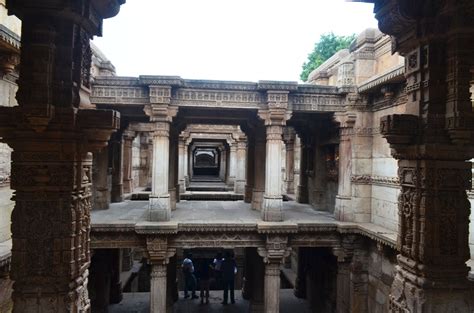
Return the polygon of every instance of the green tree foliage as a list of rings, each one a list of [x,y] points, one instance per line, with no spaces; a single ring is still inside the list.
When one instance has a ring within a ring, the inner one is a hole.
[[[318,42],[315,43],[314,49],[308,56],[308,60],[304,63],[302,67],[302,71],[299,78],[303,81],[307,81],[309,74],[323,63],[338,51],[342,49],[348,48],[352,42],[356,38],[355,34],[348,36],[339,36],[334,34],[333,32],[322,34]]]

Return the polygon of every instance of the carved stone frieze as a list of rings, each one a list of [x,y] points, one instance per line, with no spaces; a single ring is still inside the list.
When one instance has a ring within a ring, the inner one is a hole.
[[[264,244],[264,239],[262,236],[255,233],[184,233],[179,233],[179,234],[171,238],[170,237],[169,246],[175,248],[194,248],[198,247],[207,248],[224,248],[247,247],[262,247]]]

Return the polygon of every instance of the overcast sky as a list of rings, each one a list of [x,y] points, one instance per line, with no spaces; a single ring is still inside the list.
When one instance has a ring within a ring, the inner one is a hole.
[[[298,81],[302,65],[321,34],[332,31],[339,35],[347,35],[360,32],[366,28],[378,26],[373,16],[373,4],[350,3],[340,0],[128,0],[117,17],[104,21],[104,37],[95,39],[94,43],[100,48],[116,67],[118,75],[127,76],[150,75],[176,75],[190,79],[240,80],[246,81],[273,80]]]

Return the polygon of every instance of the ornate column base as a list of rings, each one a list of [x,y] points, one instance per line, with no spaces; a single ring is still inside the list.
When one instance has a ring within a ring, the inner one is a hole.
[[[171,188],[169,189],[170,203],[170,210],[172,211],[176,210],[177,197],[177,193],[175,188]]]
[[[335,207],[335,218],[340,221],[352,221],[353,219],[353,215],[351,211],[351,197],[338,195],[336,196]]]
[[[264,303],[262,302],[258,302],[250,300],[249,308],[248,312],[251,313],[261,313],[265,312],[264,307]]]
[[[185,179],[183,179],[179,181],[179,193],[182,194],[186,192],[186,183]]]
[[[245,191],[244,198],[244,202],[248,203],[252,203],[253,191],[253,186],[245,185]]]
[[[253,189],[252,200],[251,208],[255,210],[261,211],[263,207],[264,190]]]
[[[158,196],[154,195],[150,195],[149,200],[149,221],[169,221],[171,217],[171,204],[170,195],[164,195]]]
[[[238,194],[244,194],[245,192],[245,185],[246,181],[244,180],[236,180],[234,186],[234,192]]]
[[[308,190],[307,186],[302,186],[298,185],[297,190],[298,188],[297,198],[297,202],[300,203],[308,203],[309,201]]]
[[[283,199],[281,196],[273,197],[265,196],[264,194],[263,200],[262,215],[262,219],[265,221],[278,222],[283,221],[284,217],[284,215],[282,209],[283,203]]]
[[[389,303],[389,313],[395,313],[404,312],[411,313],[434,313],[457,312],[474,312],[474,285],[466,279],[464,282],[454,282],[443,286],[440,284],[435,288],[420,287],[415,284],[404,276],[409,274],[399,268],[392,286]]]

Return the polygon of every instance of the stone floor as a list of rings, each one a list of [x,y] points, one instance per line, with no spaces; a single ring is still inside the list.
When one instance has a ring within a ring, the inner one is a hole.
[[[209,305],[201,305],[199,299],[194,300],[182,299],[182,291],[180,294],[180,299],[174,306],[173,313],[180,313],[203,312],[207,313],[220,312],[227,312],[231,313],[244,312],[248,312],[249,302],[242,299],[240,292],[236,290],[236,303],[233,305],[230,304],[225,306],[221,304],[222,300],[222,291],[211,291]],[[149,313],[149,293],[124,293],[124,298],[121,303],[109,306],[109,313]],[[307,313],[311,312],[306,301],[298,298],[294,297],[292,289],[282,289],[280,295],[281,299],[280,308],[280,313]]]
[[[275,223],[262,221],[260,212],[251,209],[250,204],[240,201],[180,201],[177,205],[176,210],[172,211],[170,222],[151,222],[147,220],[148,201],[135,201],[127,200],[123,202],[111,204],[109,210],[96,210],[91,212],[91,220],[92,228],[97,226],[114,228],[131,227],[141,227],[142,229],[183,224],[196,225],[209,224],[230,225],[235,224],[253,226],[260,225],[280,227],[302,225],[332,226],[336,225],[343,228],[355,228],[366,233],[382,238],[395,245],[397,236],[396,232],[371,223],[363,223],[343,222],[335,220],[333,214],[325,211],[318,211],[308,204],[301,204],[294,201],[287,201],[283,202],[284,221]]]
[[[261,212],[250,209],[250,204],[240,201],[182,201],[177,204],[176,210],[172,211],[171,221],[182,222],[206,223],[210,221],[220,223],[254,223],[261,222]],[[91,216],[92,224],[106,224],[127,223],[134,224],[142,221],[146,221],[146,215],[148,207],[148,201],[127,201],[111,204],[109,210],[92,211]],[[332,223],[336,222],[332,214],[327,212],[314,210],[309,204],[301,204],[293,201],[283,202],[283,209],[285,216],[285,222],[300,222],[315,221],[323,223]]]

